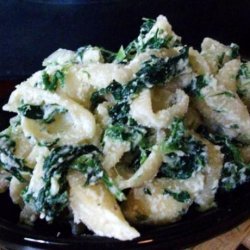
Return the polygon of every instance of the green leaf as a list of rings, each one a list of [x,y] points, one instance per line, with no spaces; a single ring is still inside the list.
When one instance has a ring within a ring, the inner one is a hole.
[[[2,134],[1,136],[0,134],[0,166],[6,171],[17,178],[20,182],[26,182],[25,177],[24,179],[23,174],[24,172],[28,173],[32,170],[25,166],[24,161],[14,156],[15,144],[16,146],[15,142],[11,139],[9,135]]]
[[[162,146],[162,150],[165,155],[165,160],[161,166],[159,171],[158,176],[170,178],[175,179],[187,179],[191,177],[194,173],[199,171],[205,166],[207,161],[206,148],[203,144],[192,136],[186,134],[184,126],[183,121],[179,119],[175,119],[170,128],[170,132]]]
[[[45,71],[43,72],[42,77],[42,81],[39,83],[37,84],[39,85],[44,89],[52,92],[56,91],[56,90],[60,84],[61,87],[63,87],[65,83],[65,74],[60,70],[56,70],[54,74],[50,75]]]
[[[219,96],[223,95],[231,98],[236,98],[235,94],[232,92],[228,91],[224,91],[213,95],[211,96]]]
[[[163,194],[165,195],[167,194],[171,196],[176,200],[179,202],[186,203],[190,202],[191,198],[190,194],[186,191],[176,192],[174,192],[168,189],[164,189],[164,190]]]
[[[236,142],[234,142],[226,136],[218,134],[212,134],[208,132],[206,128],[202,127],[198,130],[203,136],[213,143],[220,146],[221,151],[224,156],[223,168],[220,182],[220,186],[223,190],[228,191],[234,189],[241,184],[250,180],[250,164],[245,164],[240,152],[239,147]]]
[[[115,61],[119,62],[118,63],[123,61],[126,57],[126,53],[122,45],[116,55],[115,60]]]
[[[30,119],[36,120],[40,120],[45,123],[50,123],[54,121],[55,120],[55,116],[59,114],[63,114],[67,112],[68,111],[64,108],[56,104],[35,105],[28,104],[23,104],[17,108],[20,115],[26,117]]]
[[[207,86],[211,80],[211,78],[207,75],[200,75],[192,79],[191,83],[187,86],[185,90],[191,95],[199,98],[203,98],[203,95],[201,94],[201,90]]]

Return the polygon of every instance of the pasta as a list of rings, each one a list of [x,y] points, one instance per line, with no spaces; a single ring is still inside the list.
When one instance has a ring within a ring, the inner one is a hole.
[[[32,226],[38,220],[44,220],[50,223],[57,219],[71,221],[74,227],[81,223],[97,235],[123,240],[132,240],[140,236],[140,232],[135,228],[137,224],[153,224],[157,225],[175,222],[188,212],[192,205],[202,212],[216,206],[216,191],[227,192],[250,180],[249,154],[250,138],[250,117],[249,113],[250,101],[250,62],[243,61],[239,54],[239,46],[233,43],[227,46],[211,38],[204,38],[200,51],[183,44],[180,37],[174,32],[166,17],[160,15],[156,20],[144,19],[138,37],[126,47],[121,46],[117,53],[101,48],[88,45],[75,51],[59,49],[43,61],[44,68],[34,74],[15,88],[3,110],[15,113],[8,128],[0,133],[0,192],[6,192],[8,188],[12,201],[20,206],[20,221]]]

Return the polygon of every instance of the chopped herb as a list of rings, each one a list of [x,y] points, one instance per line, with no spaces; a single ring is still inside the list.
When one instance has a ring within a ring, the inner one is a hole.
[[[140,33],[144,38],[146,34],[151,30],[154,25],[156,21],[154,19],[146,18],[141,19],[143,20],[143,23],[140,28]]]
[[[242,78],[244,80],[248,80],[249,83],[250,81],[250,63],[242,63],[240,66],[239,73],[238,71],[237,79]]]
[[[103,181],[105,185],[116,198],[120,201],[124,200],[125,198],[124,194],[117,187],[113,180],[112,180],[101,166],[101,162],[97,155],[89,154],[80,157],[73,161],[70,167],[71,168],[77,170],[82,173],[86,177],[86,181],[85,185],[88,185],[92,183],[96,183],[99,180],[103,180]]]
[[[122,45],[116,55],[115,60],[117,62],[122,62],[126,57],[126,53]]]
[[[54,74],[50,76],[46,71],[43,72],[42,77],[42,81],[38,83],[43,89],[53,92],[57,89],[59,85],[62,87],[64,86],[65,80],[65,74],[60,70],[56,70]]]
[[[15,142],[11,139],[9,135],[2,134],[1,136],[0,134],[0,165],[4,170],[8,172],[14,176],[21,182],[27,182],[24,178],[22,173],[24,172],[28,173],[32,170],[25,166],[25,165],[23,160],[18,158],[14,156],[15,144]]]
[[[76,61],[82,63],[84,54],[90,47],[91,49],[91,46],[87,45],[88,46],[81,47],[77,49],[76,54]]]
[[[217,134],[210,134],[204,127],[200,127],[199,132],[201,133],[209,140],[213,143],[221,147],[221,151],[224,155],[224,160],[221,180],[220,182],[220,186],[223,190],[228,191],[235,189],[239,185],[249,180],[250,180],[250,165],[245,163],[244,162],[240,152],[239,148],[236,143],[235,143],[226,136]]]
[[[162,35],[163,31],[163,30],[159,29],[156,29],[156,31],[150,35],[149,39],[145,39],[147,34],[150,32],[156,21],[152,19],[143,19],[143,23],[140,29],[140,33],[138,37],[127,46],[123,51],[123,61],[129,61],[138,53],[144,52],[148,49],[153,49],[170,48],[176,46],[180,46],[181,42],[178,37],[171,35],[167,34]]]
[[[211,96],[216,96],[225,95],[227,97],[236,98],[235,94],[229,91],[225,91],[218,93]]]
[[[235,129],[239,129],[239,125],[237,124],[233,124],[229,126],[231,127],[229,128]]]
[[[128,102],[118,102],[118,103],[113,106],[113,107],[109,109],[109,115],[112,119],[112,123],[114,124],[118,123],[119,124],[126,124],[128,122],[129,116],[128,118],[130,107]]]
[[[162,146],[162,150],[165,155],[165,160],[159,170],[158,176],[162,177],[166,177],[174,179],[187,179],[191,177],[194,173],[200,171],[205,165],[207,160],[206,151],[206,147],[201,142],[197,140],[192,136],[186,134],[184,125],[182,120],[176,118],[170,127],[170,134],[165,141]]]
[[[20,124],[21,126],[21,117],[18,115],[10,119],[10,124],[12,128],[15,128],[19,126]]]
[[[237,44],[233,43],[230,43],[232,44],[228,47],[228,51],[224,52],[219,56],[218,57],[218,69],[222,68],[225,63],[226,62],[233,59],[237,58],[239,55],[239,46]]]
[[[57,144],[60,140],[61,139],[57,138],[56,139],[50,142],[48,141],[40,141],[36,144],[38,144],[38,146],[51,148]]]
[[[239,46],[237,44],[233,43],[231,43],[230,46],[231,52],[230,50],[230,55],[229,55],[231,59],[234,59],[238,57],[239,55]]]
[[[114,61],[116,57],[116,53],[113,52],[109,50],[103,48],[99,48],[104,59],[105,63],[110,63]]]
[[[64,108],[56,104],[35,105],[27,104],[22,104],[22,105],[18,107],[18,111],[21,116],[24,116],[30,119],[39,120],[40,120],[45,123],[50,123],[54,121],[55,120],[55,116],[59,114],[63,114],[67,112],[68,111]]]
[[[150,189],[145,187],[143,190],[144,194],[148,195],[152,195],[152,193]]]
[[[111,178],[107,176],[107,175],[101,167],[98,157],[99,153],[99,149],[92,145],[76,146],[69,146],[61,146],[53,149],[49,156],[45,159],[43,167],[44,173],[44,186],[39,192],[37,196],[33,193],[26,190],[23,195],[24,200],[37,211],[45,215],[47,221],[51,221],[61,213],[68,204],[67,182],[66,177],[69,168],[76,170],[84,174],[86,178],[86,184],[94,183],[101,179],[113,194],[121,200],[125,198],[124,194],[116,187]],[[52,181],[55,180],[59,184],[59,188],[56,193],[52,193]]]
[[[134,121],[133,120],[133,124],[131,120],[127,126],[117,124],[113,125],[110,125],[105,131],[105,136],[118,140],[126,141],[130,141],[133,144],[137,145],[137,142],[141,141],[147,132],[147,130],[143,127],[139,125]]]
[[[209,76],[205,75],[200,75],[192,79],[191,83],[187,86],[186,91],[191,95],[195,96],[199,98],[203,98],[203,95],[201,94],[201,90],[209,84],[210,80],[211,80]]]
[[[237,92],[240,96],[241,97],[248,96],[250,80],[250,62],[246,62],[248,63],[242,63],[240,67],[239,71],[236,78],[238,80],[237,87]]]
[[[122,100],[122,94],[123,86],[119,83],[115,81],[113,81],[109,86],[105,88],[101,88],[100,90],[94,92],[91,97],[92,109],[96,108],[101,102],[105,101],[105,97],[109,95],[113,95],[114,99],[118,101]]]
[[[186,203],[190,202],[191,198],[190,194],[186,191],[176,192],[174,192],[168,189],[164,189],[163,195],[166,195],[167,194],[171,196],[176,200],[179,202]]]
[[[218,55],[218,69],[222,68],[224,63],[225,53],[224,51],[219,57]]]
[[[130,108],[129,105],[130,100],[137,96],[143,89],[147,88],[151,88],[157,85],[162,85],[166,84],[175,77],[181,74],[185,71],[188,64],[187,56],[188,51],[187,47],[183,47],[180,52],[180,54],[174,57],[166,59],[158,58],[154,56],[149,60],[143,63],[142,67],[136,74],[134,79],[132,80],[125,86],[123,88],[119,87],[118,90],[119,95],[116,94],[119,98],[115,97],[116,100],[121,100],[116,104],[109,110],[109,114],[113,121],[113,123],[121,123],[123,124],[127,122],[127,117]],[[123,97],[123,100],[120,99]]]

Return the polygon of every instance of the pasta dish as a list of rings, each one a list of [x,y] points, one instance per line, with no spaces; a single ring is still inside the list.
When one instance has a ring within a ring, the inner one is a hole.
[[[211,38],[205,38],[202,42],[200,51],[182,43],[181,37],[175,34],[166,17],[160,15],[156,20],[144,18],[138,37],[126,47],[121,46],[117,53],[100,47],[84,46],[75,51],[59,49],[43,61],[44,68],[17,86],[11,94],[8,103],[2,108],[6,111],[15,113],[8,128],[0,133],[0,192],[8,190],[12,201],[20,206],[20,222],[32,225],[39,219],[52,223],[56,220],[73,221],[74,225],[83,224],[97,235],[124,240],[131,240],[140,236],[136,224],[152,224],[159,225],[178,221],[193,205],[202,212],[216,206],[215,196],[218,190],[227,192],[248,181],[250,174],[250,62],[240,58],[238,44],[225,45]]]

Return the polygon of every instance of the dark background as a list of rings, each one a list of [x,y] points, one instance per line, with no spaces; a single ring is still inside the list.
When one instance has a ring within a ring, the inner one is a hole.
[[[198,48],[204,36],[209,36],[225,43],[235,42],[239,44],[243,55],[250,56],[250,0],[208,0],[204,1],[200,0],[109,0],[70,0],[43,0],[16,0],[8,1],[0,1],[0,80],[22,79],[40,68],[43,59],[59,47],[75,50],[79,47],[87,44],[98,45],[112,49],[116,49],[122,44],[126,45],[130,40],[137,36],[142,17],[156,18],[159,13],[167,16],[177,34],[183,37],[183,41]]]

